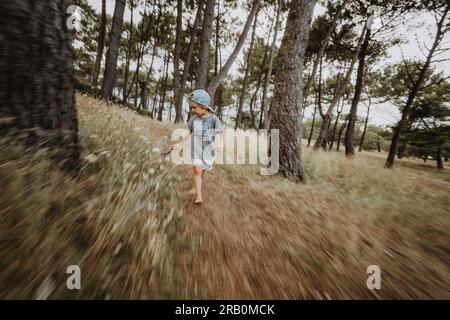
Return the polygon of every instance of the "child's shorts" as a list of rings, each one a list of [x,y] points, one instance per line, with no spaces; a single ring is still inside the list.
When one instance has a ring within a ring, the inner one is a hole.
[[[213,170],[212,169],[212,161],[210,164],[209,160],[207,163],[205,160],[201,159],[192,159],[192,164],[195,166],[199,167],[204,170],[209,171]]]

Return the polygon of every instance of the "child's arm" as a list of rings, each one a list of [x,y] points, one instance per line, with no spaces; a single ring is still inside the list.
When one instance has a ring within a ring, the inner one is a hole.
[[[223,150],[224,140],[224,128],[222,124],[218,118],[216,116],[216,120],[215,127],[217,140],[216,142],[216,146],[218,150]]]
[[[223,140],[224,134],[224,132],[222,131],[220,132],[219,132],[217,136],[218,138],[216,144],[217,150],[223,150],[224,142],[224,138]]]
[[[179,138],[178,142],[176,142],[172,143],[171,149],[174,150],[178,149],[183,143],[186,139],[187,138],[189,137],[191,133],[189,131],[188,133],[183,136],[184,137]]]

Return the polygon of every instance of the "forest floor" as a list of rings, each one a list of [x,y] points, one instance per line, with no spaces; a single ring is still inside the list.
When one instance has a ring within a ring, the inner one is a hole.
[[[140,298],[257,299],[450,298],[450,169],[440,171],[421,160],[405,159],[397,161],[394,169],[383,168],[386,153],[359,152],[351,161],[338,152],[314,152],[305,146],[303,160],[307,183],[299,185],[277,176],[260,176],[256,165],[216,165],[213,171],[205,176],[203,205],[195,205],[189,193],[191,168],[160,161],[159,150],[167,146],[174,125],[155,121],[136,112],[79,94],[77,98],[81,141],[85,163],[78,178],[72,179],[51,166],[40,151],[23,154],[23,149],[6,140],[0,156],[0,182],[4,190],[0,196],[0,233],[3,237],[0,248],[0,298]],[[73,292],[65,287],[67,265],[80,265],[83,289]],[[369,265],[378,265],[381,271],[381,290],[369,290],[366,283]]]

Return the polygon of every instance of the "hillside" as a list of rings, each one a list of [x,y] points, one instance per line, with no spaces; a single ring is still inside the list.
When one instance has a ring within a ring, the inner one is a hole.
[[[0,235],[1,298],[96,298],[100,299],[149,298],[251,299],[450,298],[450,172],[434,170],[434,165],[411,159],[399,160],[395,169],[383,169],[386,154],[362,152],[352,161],[335,152],[316,152],[304,147],[304,169],[308,179],[305,185],[294,184],[278,176],[264,177],[259,175],[257,166],[217,165],[212,173],[206,175],[204,204],[196,207],[187,192],[190,187],[190,168],[161,162],[159,150],[167,146],[173,124],[154,121],[131,110],[77,94],[81,144],[85,161],[80,177],[72,178],[51,167],[48,161],[49,151],[26,152],[11,140],[4,139],[0,156],[1,210]],[[69,264],[81,267],[82,287],[81,291],[67,291],[65,284]],[[368,265],[379,265],[382,273],[382,290],[367,290]]]

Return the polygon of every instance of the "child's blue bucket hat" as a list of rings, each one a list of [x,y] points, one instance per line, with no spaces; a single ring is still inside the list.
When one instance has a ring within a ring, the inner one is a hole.
[[[188,98],[192,101],[197,103],[209,109],[209,111],[214,112],[214,111],[210,106],[211,99],[210,96],[205,90],[201,89],[198,89],[189,94]]]

